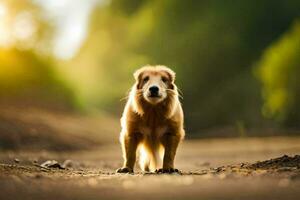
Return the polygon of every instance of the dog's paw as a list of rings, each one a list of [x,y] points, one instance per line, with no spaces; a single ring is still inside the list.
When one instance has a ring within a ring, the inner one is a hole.
[[[128,167],[124,167],[117,169],[116,172],[119,173],[133,173],[133,169],[132,169]]]
[[[158,169],[154,172],[161,174],[162,173],[170,173],[168,174],[176,173],[181,174],[180,170],[173,168],[160,168],[162,169]]]

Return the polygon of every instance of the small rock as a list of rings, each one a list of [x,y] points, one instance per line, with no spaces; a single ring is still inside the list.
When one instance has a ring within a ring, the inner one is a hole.
[[[34,178],[39,179],[41,179],[43,176],[40,174],[36,174]]]
[[[39,160],[36,159],[32,160],[33,165],[34,164],[37,164],[39,162],[37,161]]]
[[[21,161],[17,158],[15,158],[14,161],[15,163],[19,163]]]
[[[72,160],[65,160],[63,164],[62,165],[63,168],[79,168],[80,167],[80,163],[76,162]]]
[[[47,161],[46,161],[40,165],[41,167],[48,168],[52,168],[65,169],[62,165],[61,167],[61,163],[60,165],[57,161],[53,160],[49,160]]]

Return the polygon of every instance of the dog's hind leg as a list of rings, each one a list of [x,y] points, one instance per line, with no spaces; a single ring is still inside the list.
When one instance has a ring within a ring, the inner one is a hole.
[[[150,167],[150,160],[149,153],[144,145],[143,143],[141,146],[140,144],[139,151],[139,164],[141,169],[146,172],[149,172],[150,170],[149,165]]]

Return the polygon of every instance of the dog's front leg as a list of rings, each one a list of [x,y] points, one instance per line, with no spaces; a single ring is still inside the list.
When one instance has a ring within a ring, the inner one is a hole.
[[[123,138],[121,140],[123,154],[124,162],[123,167],[118,169],[117,172],[120,173],[133,173],[133,171],[136,159],[136,152],[138,144],[138,139],[135,135],[131,136],[128,134],[124,134]]]
[[[174,160],[176,153],[177,148],[180,141],[180,136],[171,134],[166,134],[163,138],[162,143],[164,147],[165,152],[164,150],[163,164],[163,168],[158,170],[159,173],[168,173],[179,172],[177,168],[176,170],[174,167]]]

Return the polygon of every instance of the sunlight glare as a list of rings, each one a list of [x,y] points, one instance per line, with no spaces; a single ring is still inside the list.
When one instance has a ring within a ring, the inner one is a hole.
[[[10,34],[9,35],[9,30],[7,22],[7,8],[4,4],[0,3],[0,46],[6,46],[10,45],[11,41]]]
[[[29,39],[36,31],[36,26],[34,22],[34,20],[31,14],[30,13],[25,11],[25,12],[20,13],[16,18],[15,21],[13,28],[13,34],[16,39],[23,40]]]
[[[0,17],[2,17],[6,14],[7,10],[6,6],[1,3],[0,4]]]

